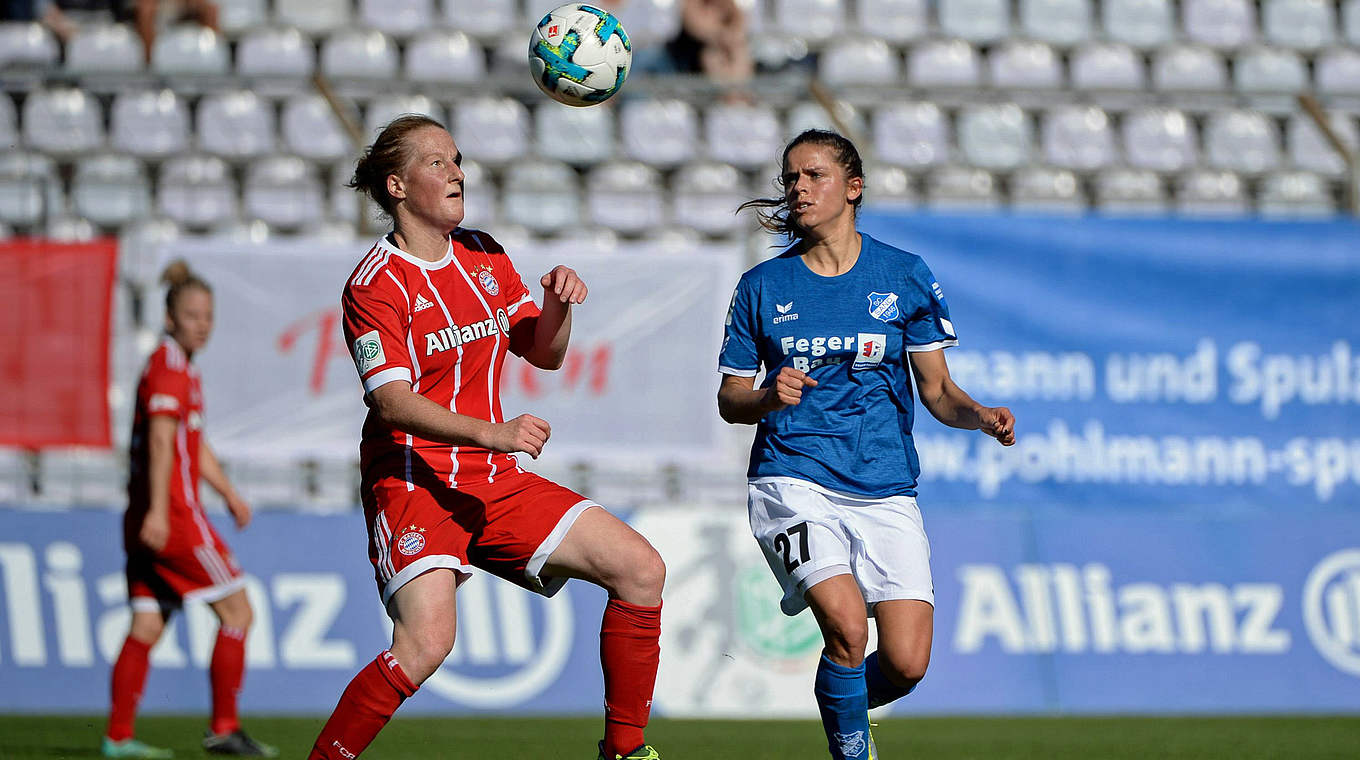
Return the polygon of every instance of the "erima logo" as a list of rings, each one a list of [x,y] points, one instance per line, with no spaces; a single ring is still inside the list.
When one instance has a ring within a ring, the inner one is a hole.
[[[773,324],[779,324],[784,322],[797,320],[800,316],[796,313],[789,313],[793,307],[793,302],[791,301],[786,304],[775,304],[775,308],[778,314],[772,320]]]
[[[414,314],[433,307],[433,303],[424,297],[423,294],[418,294],[412,310]]]
[[[424,337],[426,344],[425,356],[449,350],[469,342],[495,335],[498,331],[497,318],[492,317],[464,326],[451,325],[437,331],[426,333]]]

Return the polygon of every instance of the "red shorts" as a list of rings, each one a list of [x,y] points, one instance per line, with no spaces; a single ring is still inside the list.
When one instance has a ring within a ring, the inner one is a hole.
[[[128,552],[126,571],[129,598],[134,611],[166,611],[179,608],[186,599],[214,602],[224,598],[244,587],[245,579],[235,558],[211,524],[200,514],[181,519],[178,513],[172,517],[170,538],[162,551],[153,553],[137,541],[136,532],[141,527],[130,522],[126,524],[125,546]]]
[[[409,485],[403,478],[384,477],[363,489],[365,515],[369,530],[369,554],[384,605],[402,585],[433,568],[453,569],[459,583],[469,578],[472,566],[549,597],[565,583],[566,578],[541,576],[543,566],[582,512],[599,505],[575,492],[529,472],[511,471],[501,475],[492,483],[451,488],[423,482]]]

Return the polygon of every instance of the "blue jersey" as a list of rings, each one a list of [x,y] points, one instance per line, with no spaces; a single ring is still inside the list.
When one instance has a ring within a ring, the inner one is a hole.
[[[849,272],[830,278],[811,272],[795,248],[749,269],[740,279],[732,299],[719,364],[720,373],[753,378],[764,367],[763,388],[771,384],[784,365],[804,371],[820,384],[804,390],[800,403],[766,415],[759,423],[748,469],[749,478],[787,477],[810,481],[832,490],[868,496],[914,495],[920,465],[912,438],[914,405],[907,352],[933,350],[958,344],[941,289],[921,258],[862,235],[861,253]]]

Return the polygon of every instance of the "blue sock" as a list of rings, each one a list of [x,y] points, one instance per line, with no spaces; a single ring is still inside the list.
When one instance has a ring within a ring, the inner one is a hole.
[[[814,690],[833,760],[868,760],[870,743],[867,696],[864,665],[852,668],[839,665],[829,660],[823,653],[817,671]]]
[[[866,658],[864,665],[868,697],[868,705],[870,709],[885,705],[900,699],[913,691],[915,687],[903,688],[890,681],[879,666],[879,655],[876,650]]]

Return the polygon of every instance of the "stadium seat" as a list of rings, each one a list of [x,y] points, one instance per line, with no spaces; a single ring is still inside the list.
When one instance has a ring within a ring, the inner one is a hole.
[[[1336,212],[1336,201],[1322,177],[1308,172],[1284,172],[1264,177],[1258,196],[1259,210],[1262,216],[1269,218],[1316,219],[1333,216]]]
[[[158,158],[183,152],[189,145],[190,120],[187,105],[170,89],[121,92],[113,98],[110,116],[110,144],[114,149],[143,157]]]
[[[927,102],[896,102],[882,106],[875,111],[871,119],[874,153],[880,160],[912,169],[939,165],[950,162],[951,156],[950,126],[947,117],[936,104]]]
[[[626,99],[618,110],[623,155],[634,160],[643,160],[655,166],[669,168],[691,159],[699,154],[699,121],[694,107],[687,101],[680,99],[648,99]]]
[[[328,208],[330,217],[357,226],[365,236],[377,230],[383,230],[390,226],[390,220],[383,217],[380,207],[365,195],[347,186],[353,175],[356,161],[351,158],[345,158],[335,163],[331,168],[328,186],[329,191]],[[471,214],[472,207],[483,193],[494,193],[494,189],[482,190],[465,180],[465,188],[469,189],[468,198],[465,202],[465,209]],[[468,220],[472,227],[478,227],[486,220],[469,215]],[[475,162],[465,160],[463,166],[475,165],[471,171],[476,172]],[[468,180],[474,175],[468,174]]]
[[[1317,91],[1322,94],[1355,96],[1360,94],[1360,50],[1349,48],[1334,48],[1319,53],[1314,63],[1314,75]]]
[[[1333,0],[1262,0],[1262,24],[1266,40],[1271,44],[1302,51],[1312,51],[1331,44],[1335,41],[1335,33],[1338,27]]]
[[[612,5],[610,10],[618,17],[621,24],[627,31],[635,53],[647,49],[663,46],[679,33],[682,25],[681,4],[673,0],[629,0],[628,2]]]
[[[993,211],[999,208],[1001,203],[995,179],[990,173],[982,169],[948,166],[934,171],[929,177],[927,183],[927,204],[933,209],[949,212],[968,212]]]
[[[24,68],[39,69],[49,68],[56,65],[60,56],[60,48],[57,40],[45,26],[37,22],[0,22],[0,69],[20,69]]]
[[[36,224],[48,213],[58,213],[64,204],[61,186],[54,162],[47,156],[25,150],[10,150],[0,154],[0,223],[24,226]]]
[[[624,234],[638,234],[664,226],[667,222],[663,188],[659,173],[642,162],[620,161],[600,164],[590,171],[585,180],[586,208],[590,223],[613,229]]]
[[[525,27],[524,43],[527,50],[528,25],[536,25],[541,15],[521,19],[517,0],[442,0],[443,18],[446,26],[459,30],[480,39],[499,39],[521,27]],[[553,6],[542,6],[544,11]]]
[[[747,170],[776,165],[784,145],[779,122],[773,110],[767,106],[720,103],[708,107],[704,121],[707,156],[714,160],[732,164]]]
[[[1238,110],[1214,111],[1208,115],[1204,130],[1204,148],[1206,163],[1210,168],[1231,170],[1247,174],[1256,174],[1275,169],[1280,163],[1279,133],[1274,121],[1258,111]]]
[[[275,229],[296,229],[311,221],[324,217],[324,195],[322,187],[312,167],[301,158],[289,156],[276,156],[257,160],[247,167],[244,185],[243,212],[249,218],[260,219]]]
[[[492,97],[488,96],[460,102],[455,109],[454,117],[455,127],[453,134],[465,156],[495,167],[528,154],[530,143],[530,122],[528,110],[518,101],[508,97]]]
[[[127,472],[126,457],[121,448],[116,446],[110,449],[45,449],[39,454],[37,471],[38,499],[41,503],[57,505],[76,505],[81,504],[114,507],[125,503],[127,498],[126,487]]]
[[[534,106],[534,152],[539,156],[576,165],[596,164],[613,157],[616,141],[613,109],[601,108],[578,108],[567,106],[545,98]]]
[[[1170,0],[1103,0],[1102,5],[1103,28],[1107,37],[1111,40],[1142,48],[1154,48],[1173,41],[1177,32]]]
[[[266,25],[268,21],[268,0],[214,0],[219,9],[218,20],[220,29],[229,37],[235,37],[246,31]]]
[[[1120,168],[1103,171],[1095,177],[1096,206],[1103,213],[1120,216],[1127,215],[1147,216],[1164,214],[1167,209],[1166,196],[1158,175],[1154,171]]]
[[[1249,0],[1182,0],[1183,23],[1186,36],[1194,42],[1218,48],[1236,48],[1253,42],[1257,38],[1255,4]]]
[[[99,232],[95,225],[87,219],[63,212],[46,218],[40,235],[54,241],[71,243],[92,241],[98,236]]]
[[[239,205],[236,184],[222,159],[208,156],[184,156],[168,160],[161,166],[157,192],[157,207],[159,212],[181,226],[199,228],[209,227],[235,217]]]
[[[30,453],[19,449],[4,446],[0,451],[0,503],[21,504],[30,501],[33,495],[33,481],[35,476],[30,465]]]
[[[838,0],[772,0],[772,21],[776,31],[789,37],[799,38],[814,46],[818,46],[843,34],[846,24],[844,4]]]
[[[1291,50],[1258,46],[1245,49],[1237,55],[1234,65],[1235,86],[1240,92],[1258,94],[1276,94],[1300,92],[1308,88],[1308,77],[1306,65],[1298,53]]]
[[[507,166],[503,174],[502,215],[505,221],[523,226],[535,234],[550,235],[568,228],[581,227],[580,185],[576,172],[565,163],[534,159],[526,159]]]
[[[79,27],[66,46],[65,67],[67,72],[79,75],[128,74],[140,72],[145,68],[145,57],[143,44],[128,24],[99,24]]]
[[[840,38],[829,44],[818,57],[817,72],[820,79],[830,87],[865,85],[891,86],[897,83],[901,74],[901,59],[897,51],[882,39],[853,36]]]
[[[675,223],[686,225],[709,235],[728,235],[750,227],[749,212],[737,214],[737,207],[753,197],[741,172],[731,165],[707,162],[699,162],[682,166],[675,171],[670,184],[670,195],[672,203],[672,219]]]
[[[460,166],[464,174],[464,194],[465,224],[474,228],[483,228],[496,222],[499,218],[499,192],[497,184],[489,171],[480,163],[465,159]]]
[[[408,37],[432,26],[435,20],[434,0],[359,0],[359,25],[371,28],[396,37]]]
[[[405,45],[405,78],[420,84],[473,83],[483,81],[488,71],[483,48],[462,31],[432,30],[417,36]]]
[[[691,228],[676,226],[665,226],[645,233],[630,243],[627,250],[650,254],[654,253],[663,254],[690,253],[705,243],[703,234]]]
[[[810,129],[826,130],[844,134],[857,135],[865,133],[867,126],[858,109],[844,101],[836,101],[834,106],[835,118],[824,109],[820,103],[809,101],[803,101],[793,105],[785,116],[783,133],[786,141]],[[844,125],[844,129],[837,125],[837,120]]]
[[[967,106],[958,115],[958,144],[963,158],[974,166],[994,170],[1011,170],[1026,164],[1031,160],[1033,135],[1030,117],[1016,104]]]
[[[244,219],[232,216],[215,224],[199,239],[206,239],[234,246],[253,246],[263,244],[275,236],[267,223],[257,219]],[[256,501],[252,496],[247,496],[247,500]]]
[[[1129,45],[1097,42],[1081,46],[1072,53],[1070,63],[1070,74],[1072,86],[1079,90],[1108,90],[1125,91],[1140,90],[1146,88],[1146,75],[1141,57]]]
[[[76,214],[104,227],[121,226],[148,215],[151,208],[151,185],[144,167],[135,157],[117,154],[104,154],[83,159],[76,163],[71,190],[72,207]]]
[[[312,41],[296,28],[284,27],[267,27],[251,30],[237,42],[236,74],[246,77],[308,78],[314,73],[316,53]]]
[[[273,0],[275,21],[280,25],[296,27],[305,33],[311,35],[323,35],[351,25],[352,0]]]
[[[1161,91],[1215,93],[1227,89],[1228,83],[1226,66],[1222,58],[1211,48],[1201,45],[1172,45],[1157,51],[1152,59],[1152,80],[1154,88]]]
[[[913,187],[909,173],[904,168],[897,166],[875,164],[866,168],[865,204],[874,208],[903,210],[917,207],[920,201]]]
[[[1072,47],[1091,38],[1093,12],[1091,0],[1021,0],[1019,6],[1019,24],[1021,33],[1027,38],[1063,47]]]
[[[910,86],[926,88],[974,88],[981,85],[981,66],[977,52],[970,44],[962,40],[928,40],[911,48],[907,58],[907,79]]]
[[[308,221],[294,232],[298,238],[317,241],[321,243],[346,245],[355,242],[358,237],[358,231],[353,223],[342,220],[330,218],[323,218]]]
[[[341,79],[384,80],[389,81],[397,79],[399,70],[399,55],[397,47],[387,35],[377,30],[346,29],[334,33],[322,42],[320,56],[320,71],[324,76]]]
[[[930,21],[927,0],[860,0],[855,4],[854,27],[858,33],[880,37],[898,45],[925,37],[929,31]]]
[[[1090,171],[1113,165],[1119,160],[1109,119],[1105,111],[1097,107],[1069,105],[1055,108],[1043,117],[1040,137],[1043,160],[1055,167],[1080,171]]]
[[[365,110],[364,129],[365,142],[371,142],[385,126],[397,117],[406,114],[417,114],[427,116],[447,126],[447,118],[442,107],[431,99],[423,95],[390,94],[377,97],[370,101]]]
[[[173,26],[157,34],[152,48],[151,67],[156,73],[170,75],[226,75],[230,69],[230,53],[227,42],[211,29],[197,24],[182,24]]]
[[[308,485],[305,503],[311,511],[325,510],[344,511],[352,511],[360,508],[359,481],[360,471],[357,460],[345,458],[323,458],[307,463],[304,472],[309,476],[306,481]]]
[[[1343,0],[1342,9],[1342,29],[1345,40],[1352,46],[1360,46],[1360,0]]]
[[[1196,170],[1183,175],[1178,179],[1175,195],[1175,208],[1177,213],[1188,216],[1207,217],[1231,217],[1247,215],[1250,210],[1247,196],[1240,176],[1228,171]]]
[[[209,153],[231,159],[253,158],[272,152],[275,148],[276,117],[272,105],[249,90],[218,91],[205,96],[199,102],[196,115],[196,133],[199,148]]]
[[[938,24],[943,35],[957,37],[979,45],[989,43],[1008,37],[1010,30],[1010,6],[1008,0],[937,0]]]
[[[90,152],[99,149],[104,143],[103,117],[98,102],[81,89],[60,87],[32,92],[25,99],[22,110],[22,131],[25,143],[28,147],[59,156]]]
[[[17,113],[12,98],[6,93],[0,99],[0,146],[13,146],[19,142],[19,135]]]
[[[1063,169],[1033,167],[1017,171],[1010,179],[1010,196],[1012,209],[1023,211],[1070,215],[1085,213],[1088,203],[1079,180],[1073,172]]]
[[[1343,177],[1347,164],[1326,139],[1311,117],[1302,113],[1295,113],[1289,117],[1286,128],[1286,143],[1289,162],[1294,168],[1333,177]],[[1353,153],[1360,149],[1360,132],[1352,115],[1340,111],[1333,111],[1328,114],[1328,121],[1332,129]]]
[[[314,160],[329,160],[349,155],[355,148],[340,121],[324,98],[317,93],[292,97],[283,104],[281,123],[281,133],[285,149],[289,152]]]
[[[1180,110],[1151,108],[1130,112],[1124,116],[1122,128],[1124,150],[1128,161],[1133,167],[1166,172],[1186,170],[1196,164],[1198,156],[1194,125]]]
[[[1020,40],[1011,40],[992,48],[988,55],[991,86],[1005,90],[1016,89],[1055,90],[1063,87],[1063,69],[1061,60],[1052,47],[1046,43]]]
[[[166,245],[178,239],[181,233],[179,225],[167,217],[159,215],[148,215],[133,219],[118,231],[119,248],[118,271],[123,279],[135,283],[144,291],[152,287],[160,272],[158,268],[162,265],[161,254]],[[126,377],[140,371],[140,367],[128,369],[127,374],[121,374],[115,369],[115,376]],[[115,352],[114,356],[116,363],[120,354]],[[135,352],[140,358],[141,348]]]

